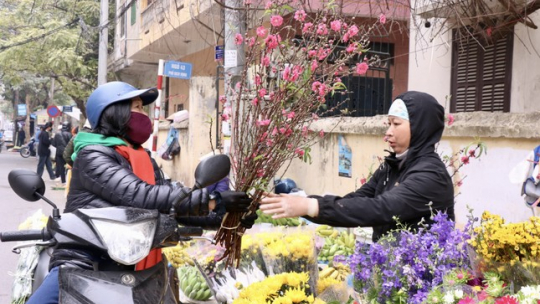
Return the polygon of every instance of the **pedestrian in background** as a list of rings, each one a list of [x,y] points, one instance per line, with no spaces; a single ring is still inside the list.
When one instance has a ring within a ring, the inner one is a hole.
[[[69,122],[66,121],[62,123],[61,128],[55,135],[52,143],[56,148],[55,156],[56,168],[56,175],[60,177],[61,181],[61,185],[58,185],[64,187],[66,186],[66,169],[65,167],[66,163],[63,157],[64,152],[67,145],[70,141],[72,137],[70,132],[71,126]]]
[[[22,126],[21,126],[18,132],[17,140],[17,144],[16,145],[20,147],[24,145],[26,136],[25,132]]]
[[[39,159],[37,169],[37,174],[41,177],[43,173],[45,165],[48,172],[51,180],[55,181],[56,177],[52,167],[50,156],[50,148],[51,142],[49,133],[52,127],[52,122],[48,122],[41,128],[41,132],[39,134],[38,155]]]

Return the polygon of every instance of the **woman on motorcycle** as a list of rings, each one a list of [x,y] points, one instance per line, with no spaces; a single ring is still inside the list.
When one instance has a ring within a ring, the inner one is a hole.
[[[126,206],[147,209],[156,209],[163,213],[168,213],[174,207],[179,224],[184,224],[182,218],[199,218],[209,217],[214,224],[214,218],[222,216],[226,212],[245,212],[251,201],[244,192],[228,192],[223,194],[220,202],[210,201],[206,191],[195,191],[189,200],[177,201],[185,189],[164,183],[158,168],[154,166],[148,152],[140,146],[149,139],[152,132],[151,122],[143,108],[155,101],[158,95],[157,88],[139,90],[124,82],[111,82],[100,86],[90,95],[86,107],[86,113],[93,132],[80,132],[74,140],[74,152],[72,156],[74,163],[65,212],[71,212],[81,208],[98,208],[114,206]],[[56,248],[50,262],[51,271],[39,289],[33,294],[28,303],[59,303],[58,266],[76,267],[92,270],[97,265],[105,265],[111,262],[108,257],[104,258],[100,253],[90,252],[74,248]],[[161,260],[160,252],[153,251],[148,258],[137,265],[137,269],[147,269]],[[219,210],[219,214],[215,214],[212,209]]]

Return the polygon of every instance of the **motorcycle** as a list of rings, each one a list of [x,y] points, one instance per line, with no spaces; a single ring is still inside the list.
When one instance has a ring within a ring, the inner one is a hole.
[[[166,260],[146,270],[134,271],[134,265],[146,257],[151,249],[175,246],[180,242],[195,239],[204,239],[214,242],[211,238],[200,237],[204,231],[199,227],[179,227],[174,216],[174,210],[169,214],[162,214],[157,211],[127,207],[112,207],[93,209],[81,209],[74,212],[60,215],[60,211],[55,204],[44,196],[46,186],[41,178],[34,172],[26,170],[12,170],[8,176],[9,184],[16,194],[27,201],[37,201],[42,199],[54,208],[45,228],[38,230],[9,231],[0,233],[0,242],[21,241],[37,241],[31,244],[21,244],[14,247],[13,252],[20,253],[22,248],[38,245],[47,248],[64,247],[74,247],[101,252],[111,258],[111,263],[96,265],[93,270],[61,266],[59,270],[60,304],[95,303],[158,303],[173,304],[178,303],[170,284]],[[224,155],[218,155],[202,160],[195,170],[195,185],[190,191],[186,191],[179,197],[178,201],[185,199],[196,189],[201,189],[218,181],[228,175],[230,168],[230,159]],[[47,250],[42,250],[33,277],[33,292],[38,288],[47,274],[49,255]]]
[[[20,149],[20,154],[23,158],[27,158],[31,156],[36,156],[35,145],[35,139],[33,136],[30,141],[26,144],[23,145]]]

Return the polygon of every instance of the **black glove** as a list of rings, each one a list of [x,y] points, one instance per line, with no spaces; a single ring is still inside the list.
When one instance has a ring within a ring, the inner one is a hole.
[[[258,217],[257,213],[255,212],[250,213],[252,214],[248,214],[246,215],[240,220],[241,226],[245,227],[247,229],[251,229]]]
[[[223,209],[227,212],[238,212],[242,213],[247,212],[250,205],[252,201],[245,192],[225,191],[220,193],[220,198],[217,203],[216,208],[216,212]]]
[[[190,189],[186,187],[182,187],[177,201],[174,204],[175,211],[178,216],[206,216],[209,212],[208,208],[209,198],[208,191],[204,188],[195,190],[188,197],[187,193],[189,193]]]

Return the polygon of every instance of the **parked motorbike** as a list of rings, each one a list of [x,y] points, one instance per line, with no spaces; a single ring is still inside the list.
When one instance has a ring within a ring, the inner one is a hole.
[[[37,241],[32,244],[21,244],[14,247],[13,251],[18,254],[22,248],[38,245],[47,248],[63,247],[87,249],[100,252],[111,258],[111,263],[95,265],[94,270],[86,270],[76,267],[59,267],[60,304],[95,303],[159,303],[172,304],[177,303],[170,286],[166,260],[144,271],[135,271],[125,266],[133,265],[145,258],[151,249],[174,246],[179,242],[199,238],[214,241],[210,238],[201,237],[203,230],[199,227],[180,227],[174,218],[174,210],[169,214],[161,214],[156,210],[152,210],[124,207],[113,207],[94,209],[83,209],[61,215],[56,205],[44,196],[46,186],[43,180],[34,172],[26,170],[12,170],[8,176],[8,180],[15,193],[27,201],[35,201],[42,199],[53,207],[52,214],[49,218],[46,227],[41,230],[25,230],[4,232],[0,233],[0,242],[19,241]],[[195,171],[195,186],[178,198],[178,202],[187,198],[193,190],[203,188],[216,182],[228,175],[230,168],[230,159],[224,155],[217,155],[201,161]],[[48,266],[48,255],[46,249],[41,254],[34,276],[33,292],[37,289],[46,275]]]
[[[36,156],[35,145],[35,139],[33,136],[30,141],[26,144],[23,145],[20,149],[20,154],[23,158],[27,158],[31,156]]]

